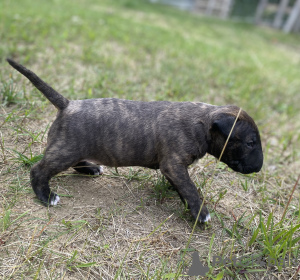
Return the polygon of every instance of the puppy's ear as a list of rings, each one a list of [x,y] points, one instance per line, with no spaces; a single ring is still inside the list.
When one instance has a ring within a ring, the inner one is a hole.
[[[236,117],[225,115],[223,117],[219,119],[214,121],[212,125],[212,130],[216,132],[218,131],[223,135],[226,137],[228,137],[229,134],[234,123]],[[231,135],[232,138],[234,135],[234,129]]]

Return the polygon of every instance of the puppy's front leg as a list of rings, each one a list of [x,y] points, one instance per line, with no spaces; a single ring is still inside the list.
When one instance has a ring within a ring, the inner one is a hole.
[[[198,221],[202,223],[209,221],[211,218],[208,210],[200,198],[196,187],[190,178],[188,172],[187,167],[181,164],[177,164],[173,162],[172,164],[168,163],[160,165],[160,169],[162,173],[167,179],[175,188],[183,201],[185,200],[188,204],[191,211],[192,216],[196,219],[198,215],[200,208],[201,210]]]

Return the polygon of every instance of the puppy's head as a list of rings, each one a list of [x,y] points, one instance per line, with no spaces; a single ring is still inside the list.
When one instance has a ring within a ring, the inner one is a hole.
[[[230,137],[227,145],[222,156],[221,161],[225,163],[235,171],[245,174],[261,171],[260,170],[263,164],[263,155],[259,132],[257,127],[252,118],[243,111],[237,121]],[[218,118],[213,121],[210,131],[211,138],[210,153],[216,157],[219,158],[228,136],[234,123],[236,114],[231,114],[231,112],[218,115]]]

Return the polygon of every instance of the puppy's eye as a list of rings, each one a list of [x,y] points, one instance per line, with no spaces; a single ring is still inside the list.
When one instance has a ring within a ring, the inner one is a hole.
[[[248,147],[253,147],[254,145],[254,141],[250,140],[252,141],[250,141],[246,143]]]

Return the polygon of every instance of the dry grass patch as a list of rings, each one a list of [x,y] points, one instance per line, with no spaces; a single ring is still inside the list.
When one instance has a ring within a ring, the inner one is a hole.
[[[176,193],[166,187],[159,172],[138,168],[119,168],[117,174],[114,168],[106,168],[104,176],[81,176],[71,169],[55,177],[51,182],[51,186],[61,197],[61,203],[56,207],[45,208],[36,200],[29,184],[29,168],[16,161],[17,155],[11,151],[16,150],[30,157],[28,144],[32,153],[41,153],[45,146],[45,142],[39,135],[34,141],[27,131],[35,135],[37,131],[44,131],[47,127],[49,119],[20,118],[20,111],[15,108],[8,108],[0,119],[2,123],[6,116],[13,113],[14,120],[4,124],[1,131],[5,140],[2,156],[6,160],[1,165],[1,186],[2,190],[0,252],[1,278],[27,278],[50,279],[54,278],[73,279],[83,278],[88,279],[112,279],[129,277],[133,279],[162,279],[175,277],[175,273],[183,267],[181,274],[186,274],[191,264],[191,254],[195,251],[199,252],[200,260],[205,264],[211,264],[214,255],[226,258],[233,256],[243,256],[256,251],[256,246],[247,247],[254,229],[259,223],[259,212],[266,217],[273,211],[276,223],[280,220],[293,180],[271,176],[263,170],[261,174],[245,176],[229,171],[225,165],[221,164],[214,176],[215,160],[208,156],[190,168],[191,177],[203,192],[208,192],[207,204],[212,213],[213,221],[207,226],[197,226],[186,251],[193,225],[193,221],[181,202]],[[250,279],[255,279],[259,273],[243,272],[238,274],[236,267],[224,269],[228,273],[242,275],[246,273]],[[282,271],[283,275],[291,275],[296,269],[292,266]],[[263,274],[276,273],[276,267],[265,267]],[[299,194],[298,190],[290,204],[297,206]],[[286,218],[293,221],[293,208],[289,208]],[[224,270],[223,266],[211,270],[215,274]],[[47,107],[42,107],[53,118],[53,111]],[[248,223],[253,216],[252,223]]]
[[[0,70],[0,212],[0,279],[190,279],[186,275],[191,264],[193,252],[198,252],[201,262],[210,269],[206,279],[255,279],[295,279],[299,270],[300,251],[299,246],[300,204],[298,184],[288,205],[289,199],[299,173],[299,75],[299,37],[243,24],[199,17],[139,0],[97,1],[90,0],[72,1],[41,1],[35,6],[28,0],[19,2],[5,1],[1,14],[0,30],[2,62]],[[200,101],[218,105],[233,104],[243,107],[255,120],[260,128],[265,159],[263,169],[260,173],[246,176],[234,173],[221,163],[214,172],[216,161],[208,155],[190,168],[190,174],[202,194],[207,194],[206,203],[212,215],[212,222],[205,226],[197,226],[192,235],[193,220],[175,192],[169,188],[159,172],[138,168],[105,169],[105,175],[98,177],[82,176],[70,169],[51,180],[51,187],[61,195],[61,203],[56,207],[45,208],[37,201],[29,183],[29,167],[41,157],[45,147],[48,126],[55,118],[56,110],[22,77],[11,69],[4,60],[8,55],[34,71],[49,84],[70,99],[113,97],[140,100]],[[286,268],[277,263],[254,264],[248,261],[251,256],[259,256],[264,262],[269,257],[284,257],[287,263]],[[215,255],[224,258],[244,256],[244,263],[240,266],[213,263]],[[282,217],[287,203],[288,207],[283,221]]]

